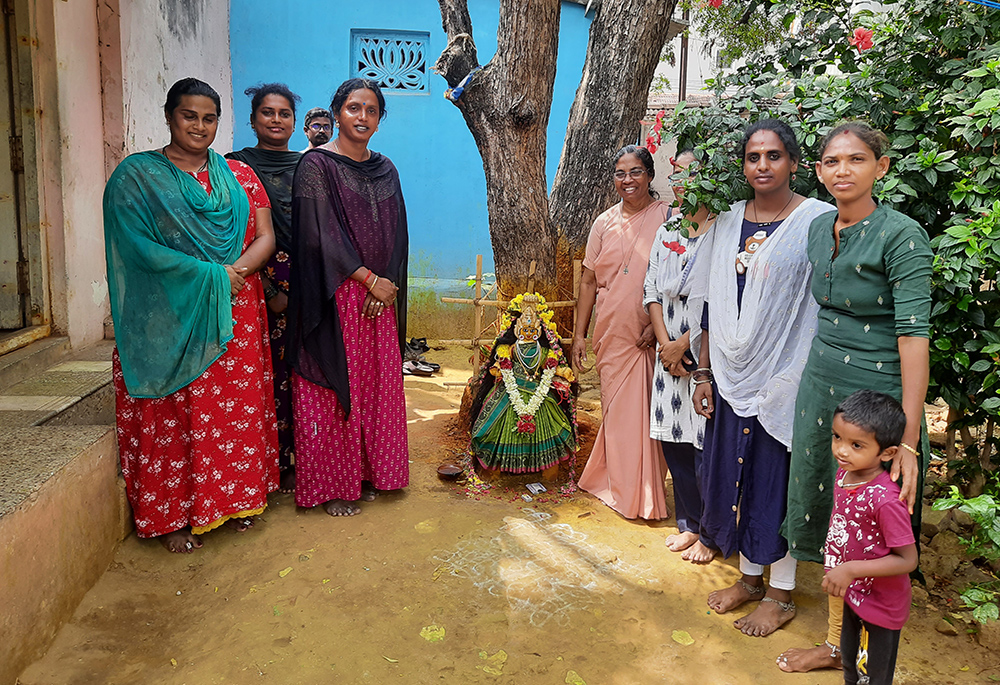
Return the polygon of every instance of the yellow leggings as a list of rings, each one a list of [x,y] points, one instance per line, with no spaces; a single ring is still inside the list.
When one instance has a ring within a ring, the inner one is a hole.
[[[828,598],[829,613],[828,618],[828,629],[827,642],[839,650],[842,626],[844,603],[843,598],[837,597],[830,595]]]

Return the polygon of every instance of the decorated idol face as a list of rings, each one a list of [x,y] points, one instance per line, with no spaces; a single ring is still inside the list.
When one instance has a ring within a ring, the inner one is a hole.
[[[536,302],[533,298],[525,297],[522,307],[522,312],[515,325],[515,331],[518,342],[537,342],[540,336],[542,323],[536,311],[535,306]]]

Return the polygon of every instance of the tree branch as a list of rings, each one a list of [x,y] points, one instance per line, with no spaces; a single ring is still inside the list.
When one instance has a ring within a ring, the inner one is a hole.
[[[472,35],[472,24],[466,0],[438,0],[442,18],[442,27],[448,38],[448,44],[436,62],[432,70],[444,77],[450,87],[454,88],[474,69],[479,66],[477,51]]]

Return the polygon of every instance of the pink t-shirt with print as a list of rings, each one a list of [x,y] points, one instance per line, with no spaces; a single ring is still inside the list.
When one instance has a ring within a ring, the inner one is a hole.
[[[866,484],[843,487],[842,482],[846,472],[841,468],[836,476],[835,500],[825,547],[825,567],[827,571],[847,561],[871,560],[887,556],[892,548],[904,547],[915,543],[909,514],[905,504],[899,500],[900,487],[891,480],[888,472],[884,471]],[[872,578],[857,578],[849,587],[844,599],[859,617],[874,625],[893,630],[901,629],[908,617],[911,599],[911,585],[908,575]]]

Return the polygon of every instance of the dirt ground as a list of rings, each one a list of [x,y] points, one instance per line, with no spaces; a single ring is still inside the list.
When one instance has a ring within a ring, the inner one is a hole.
[[[170,555],[156,542],[129,537],[120,546],[115,561],[57,637],[49,653],[20,676],[20,685],[133,684],[493,683],[514,684],[752,683],[831,684],[842,682],[839,671],[787,676],[773,662],[784,647],[812,645],[825,637],[826,598],[819,588],[820,568],[800,565],[797,617],[771,638],[746,638],[730,624],[749,608],[719,617],[708,610],[705,597],[713,589],[731,584],[739,575],[733,560],[696,568],[665,549],[663,539],[675,530],[672,520],[653,524],[626,521],[586,493],[522,501],[523,488],[499,488],[475,498],[459,485],[438,479],[435,468],[463,446],[455,422],[462,389],[459,384],[467,379],[469,351],[458,348],[427,355],[443,364],[443,374],[431,379],[407,379],[412,481],[406,491],[382,496],[356,517],[333,519],[320,510],[297,510],[290,495],[273,494],[269,508],[251,531],[240,534],[223,528],[204,536],[205,547],[192,555]],[[902,636],[896,683],[980,683],[1000,680],[998,660],[967,635],[945,636],[933,630],[942,614],[917,606]]]

